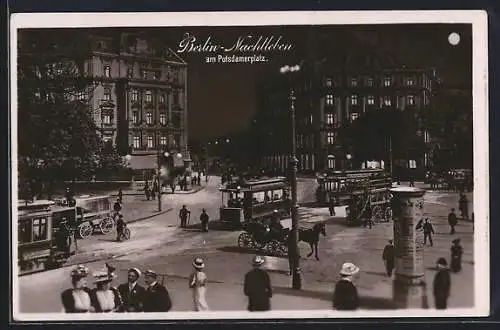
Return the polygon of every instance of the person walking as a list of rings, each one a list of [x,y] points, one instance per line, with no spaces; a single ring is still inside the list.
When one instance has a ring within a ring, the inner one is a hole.
[[[455,213],[455,209],[453,207],[448,215],[448,223],[450,227],[450,235],[456,234],[455,233],[455,226],[457,225],[458,221],[458,219]]]
[[[462,261],[463,249],[461,245],[460,244],[460,239],[458,238],[452,241],[453,244],[451,248],[451,263],[451,270],[456,273],[462,270]]]
[[[451,277],[449,271],[447,267],[447,262],[445,258],[439,258],[437,262],[437,268],[438,270],[434,278],[433,285],[433,292],[435,303],[436,309],[447,309],[447,301],[450,293],[451,281]]]
[[[335,208],[335,201],[333,197],[330,197],[329,204],[329,210],[330,216],[334,216],[336,215]]]
[[[264,270],[260,268],[265,262],[264,258],[260,256],[255,256],[252,261],[253,267],[245,276],[244,281],[244,293],[248,298],[248,311],[267,311],[271,309],[271,305],[270,301],[272,296],[272,289],[269,274]]]
[[[394,249],[393,240],[389,240],[383,251],[383,253],[382,257],[385,264],[387,274],[391,278],[394,267],[395,261],[395,253]]]
[[[144,312],[168,312],[172,307],[172,303],[169,292],[164,286],[157,282],[157,278],[158,276],[156,272],[152,270],[147,270],[145,273],[145,281],[148,286],[146,292],[144,299]]]
[[[433,227],[428,218],[426,218],[424,223],[422,227],[423,228],[424,236],[424,245],[428,244],[427,243],[427,237],[429,240],[430,245],[432,248],[433,244],[432,235],[435,234],[434,228]]]
[[[353,264],[348,262],[343,264],[340,273],[341,279],[336,283],[333,295],[333,308],[339,310],[354,310],[358,309],[359,305],[359,298],[357,290],[353,283],[353,279],[355,275],[359,273],[360,268]]]
[[[130,268],[128,271],[128,281],[118,286],[118,291],[119,291],[123,301],[123,310],[127,312],[142,312],[143,310],[146,291],[145,288],[138,284],[138,281],[141,275],[141,271],[137,268]]]
[[[87,267],[83,265],[79,265],[71,270],[71,278],[72,288],[63,291],[61,295],[61,299],[63,307],[63,312],[68,313],[89,313],[92,309],[90,296],[91,290],[87,286],[87,278],[89,271]]]
[[[146,199],[149,200],[150,200],[150,190],[148,181],[146,179],[144,189]]]
[[[188,215],[189,217],[191,213],[186,207],[186,205],[183,205],[179,212],[179,217],[181,221],[181,228],[185,228],[187,227],[188,219]]]
[[[208,304],[206,300],[206,287],[208,279],[206,275],[203,271],[205,266],[202,258],[195,258],[193,262],[194,271],[191,274],[189,280],[189,286],[192,290],[193,298],[194,311],[208,311],[209,309]]]
[[[208,228],[209,218],[208,213],[207,215],[206,211],[204,207],[202,210],[201,216],[200,214],[201,230],[203,232],[208,232]]]
[[[365,213],[364,215],[365,219],[364,223],[365,223],[364,227],[366,228],[368,225],[369,229],[372,229],[373,222],[372,219],[372,210],[370,204],[367,204],[365,209]]]
[[[123,201],[123,192],[121,188],[119,188],[118,193],[118,202],[121,204]]]
[[[117,221],[116,221],[117,239],[118,242],[121,242],[125,226],[126,226],[125,222],[123,218],[123,214],[119,214],[119,217]]]
[[[459,210],[461,214],[461,217],[465,220],[469,220],[468,207],[468,202],[469,204],[467,197],[465,193],[461,192],[460,194],[459,201]]]

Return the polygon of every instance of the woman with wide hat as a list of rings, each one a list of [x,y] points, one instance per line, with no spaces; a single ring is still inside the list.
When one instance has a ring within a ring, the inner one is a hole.
[[[438,270],[434,278],[433,285],[433,292],[435,301],[435,305],[436,309],[447,309],[447,301],[450,294],[451,282],[451,277],[449,271],[447,262],[445,258],[438,258],[436,265]]]
[[[348,262],[343,264],[340,273],[341,278],[336,284],[333,296],[333,308],[339,310],[356,310],[359,306],[359,298],[357,290],[353,283],[353,279],[355,275],[359,273],[360,268],[353,264]]]
[[[115,277],[116,279],[116,275],[114,272],[115,268],[107,264],[106,265],[106,270],[99,271],[94,273],[93,275],[96,286],[91,293],[91,302],[96,312],[100,313],[117,312],[122,312],[122,305],[123,305],[121,296],[118,290],[110,285]]]
[[[61,297],[63,308],[65,313],[87,313],[92,310],[90,294],[90,291],[87,286],[87,277],[89,273],[88,268],[83,265],[79,265],[73,269],[72,268],[71,274],[72,288],[66,290],[62,292]]]
[[[453,244],[451,248],[451,270],[456,273],[457,272],[461,271],[462,267],[462,261],[463,249],[461,245],[460,244],[460,239],[458,238],[452,241]]]
[[[190,277],[189,283],[189,287],[192,289],[193,297],[194,311],[205,311],[209,310],[209,308],[206,299],[206,292],[207,276],[203,270],[205,266],[202,258],[194,258],[193,264],[194,270]]]

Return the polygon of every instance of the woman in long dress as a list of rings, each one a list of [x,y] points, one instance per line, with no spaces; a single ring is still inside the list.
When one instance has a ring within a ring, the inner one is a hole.
[[[90,295],[90,290],[87,286],[87,277],[89,273],[88,268],[83,265],[79,265],[71,271],[72,288],[66,290],[62,292],[61,297],[62,302],[63,306],[63,312],[68,313],[89,313],[92,309]]]
[[[190,277],[189,286],[192,290],[193,297],[194,311],[208,311],[209,309],[206,299],[206,293],[207,275],[203,272],[204,266],[203,258],[196,258],[193,263],[194,270]]]
[[[97,313],[121,312],[123,304],[121,296],[117,288],[111,286],[111,282],[116,276],[114,272],[114,268],[106,264],[108,271],[103,271],[97,272],[93,274],[94,278],[94,283],[96,284],[96,288],[93,289],[90,296],[91,298],[91,303]]]

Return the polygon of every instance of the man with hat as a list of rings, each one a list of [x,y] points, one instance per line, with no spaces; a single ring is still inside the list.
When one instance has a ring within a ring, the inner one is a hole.
[[[272,296],[272,289],[269,274],[264,270],[260,268],[265,262],[264,258],[260,256],[255,256],[252,261],[253,267],[245,276],[244,283],[244,293],[248,298],[248,311],[267,311],[271,309],[270,299]]]
[[[339,310],[356,310],[359,305],[359,298],[357,290],[353,283],[353,279],[354,275],[358,274],[360,269],[355,265],[349,262],[343,264],[340,272],[341,278],[336,284],[334,291],[333,298],[333,308]]]
[[[460,244],[460,239],[458,238],[452,241],[453,244],[451,248],[451,270],[456,273],[457,272],[461,271],[461,264],[462,260],[463,250],[462,246]]]
[[[141,271],[137,268],[130,268],[128,271],[128,282],[122,284],[117,287],[121,295],[123,302],[123,307],[125,311],[130,312],[142,312],[144,305],[144,300],[146,292],[145,288],[137,283],[141,275]]]
[[[181,228],[185,228],[187,226],[188,220],[188,216],[189,218],[191,213],[186,207],[186,205],[183,205],[179,212],[179,217],[181,221]]]
[[[120,242],[123,235],[123,232],[126,225],[123,218],[123,214],[120,213],[119,216],[118,220],[116,222],[117,237],[117,241]]]
[[[200,216],[200,219],[202,232],[208,232],[208,228],[209,218],[208,213],[207,215],[206,210],[204,207]]]
[[[433,285],[433,293],[435,301],[435,305],[436,309],[447,309],[447,301],[450,293],[451,281],[451,277],[449,271],[447,267],[447,263],[446,259],[441,257],[437,262],[437,268],[438,270],[434,278]]]
[[[147,270],[145,273],[145,281],[148,286],[145,293],[144,302],[144,312],[168,312],[172,306],[172,302],[168,290],[164,286],[157,282],[157,278],[158,276],[156,272],[152,270]]]
[[[450,228],[450,233],[451,235],[455,234],[455,226],[457,225],[458,221],[458,219],[454,209],[453,207],[448,215],[448,221]]]
[[[391,239],[392,240],[388,240],[388,244],[384,248],[382,257],[386,267],[387,274],[390,278],[392,276],[393,268],[394,270],[395,257],[395,253],[394,249],[393,240]]]

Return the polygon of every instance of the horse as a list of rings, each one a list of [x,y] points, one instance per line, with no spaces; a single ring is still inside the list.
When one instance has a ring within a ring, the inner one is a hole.
[[[305,242],[309,244],[311,248],[311,252],[306,255],[309,257],[314,253],[316,258],[319,262],[318,251],[318,245],[320,234],[326,237],[325,223],[323,222],[314,224],[313,228],[308,229],[304,228],[298,228],[298,240]]]

